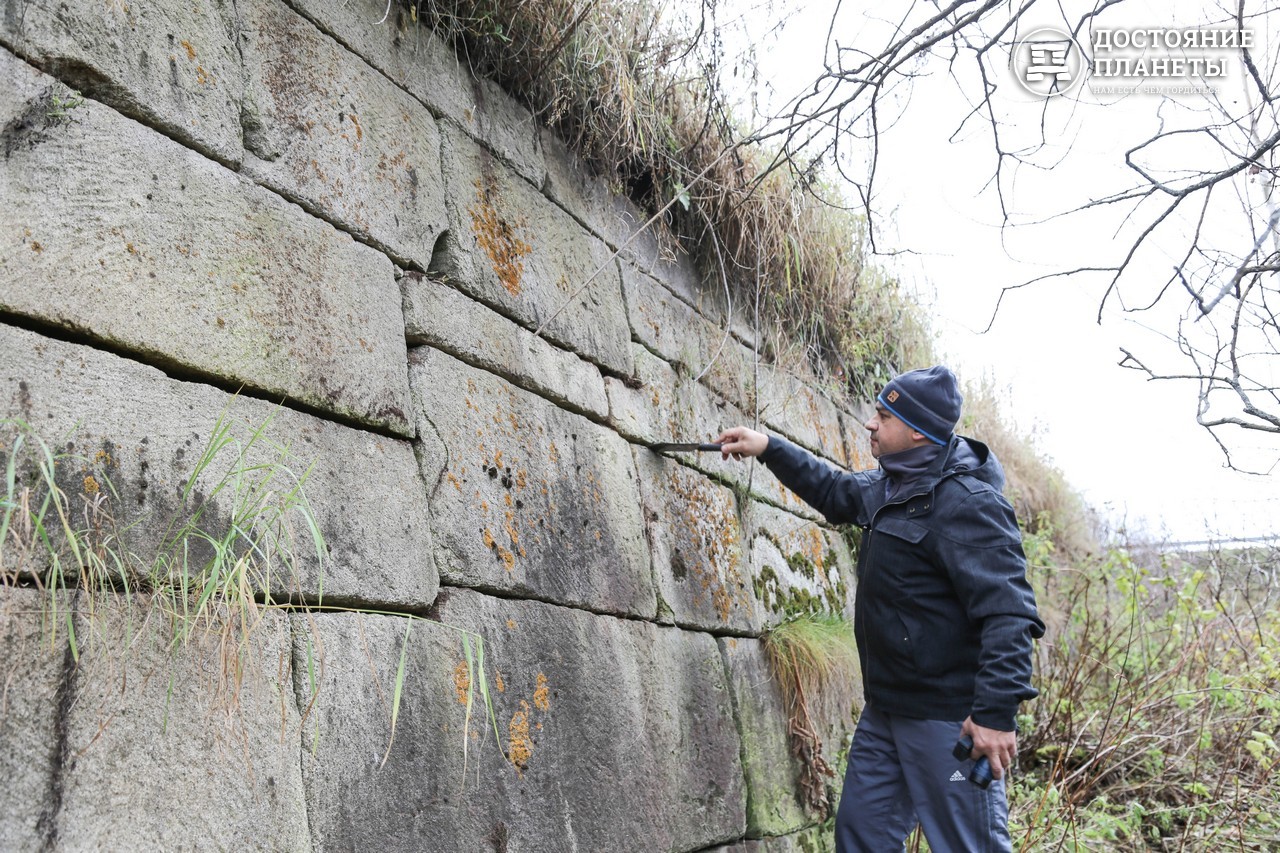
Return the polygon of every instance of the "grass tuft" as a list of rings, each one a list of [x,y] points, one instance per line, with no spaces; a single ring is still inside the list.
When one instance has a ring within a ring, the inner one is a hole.
[[[800,768],[800,791],[805,807],[822,819],[831,812],[831,801],[826,780],[836,773],[823,755],[822,743],[813,719],[813,706],[822,694],[836,694],[849,699],[853,675],[858,667],[857,650],[851,623],[844,616],[827,613],[808,613],[788,619],[768,631],[763,638],[765,654],[784,701],[792,750]]]

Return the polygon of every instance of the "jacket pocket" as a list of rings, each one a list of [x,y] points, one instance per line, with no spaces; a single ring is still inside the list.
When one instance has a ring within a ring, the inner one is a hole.
[[[887,517],[880,520],[874,529],[878,533],[884,533],[911,544],[919,544],[929,532],[926,526],[907,519],[894,517]]]

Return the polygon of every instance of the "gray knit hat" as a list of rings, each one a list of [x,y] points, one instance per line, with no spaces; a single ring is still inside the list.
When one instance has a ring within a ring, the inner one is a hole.
[[[936,444],[947,445],[960,416],[963,399],[955,376],[947,367],[941,365],[909,371],[898,376],[888,383],[877,398],[878,402],[910,427]]]

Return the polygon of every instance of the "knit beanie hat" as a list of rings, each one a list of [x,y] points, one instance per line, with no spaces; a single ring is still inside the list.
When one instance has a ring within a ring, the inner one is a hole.
[[[947,445],[961,412],[962,398],[955,375],[946,367],[941,365],[909,371],[898,376],[888,383],[877,398],[878,402],[910,427],[938,445]]]

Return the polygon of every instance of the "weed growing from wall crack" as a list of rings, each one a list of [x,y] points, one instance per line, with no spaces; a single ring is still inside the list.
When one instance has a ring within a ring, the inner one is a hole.
[[[814,723],[811,705],[824,690],[840,694],[846,701],[839,703],[847,707],[851,692],[851,679],[858,666],[857,652],[851,623],[842,615],[821,612],[799,614],[770,629],[763,637],[764,650],[774,677],[779,686],[787,713],[792,752],[801,767],[800,789],[805,806],[816,815],[824,818],[830,809],[826,780],[834,777],[835,771],[822,754],[822,742]]]

